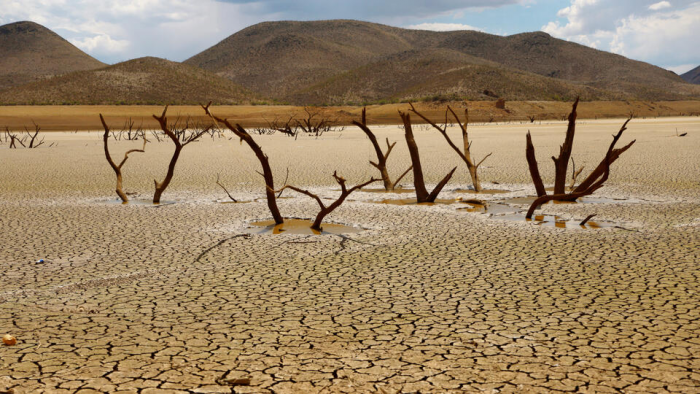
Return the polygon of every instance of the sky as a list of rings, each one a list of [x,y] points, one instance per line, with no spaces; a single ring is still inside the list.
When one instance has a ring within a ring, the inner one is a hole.
[[[680,74],[700,65],[700,53],[697,49],[697,39],[700,35],[700,0],[398,0],[355,0],[349,1],[321,0],[0,0],[0,24],[29,20],[46,26],[99,60],[109,64],[144,56],[155,56],[177,61],[182,61],[204,50],[243,28],[263,21],[290,20],[355,19],[414,29],[437,30],[477,30],[492,34],[507,35],[540,30],[559,38],[579,43],[664,67]]]

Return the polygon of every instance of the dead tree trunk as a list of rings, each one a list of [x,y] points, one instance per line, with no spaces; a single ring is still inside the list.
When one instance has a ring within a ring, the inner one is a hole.
[[[538,197],[546,195],[546,191],[540,174],[536,160],[534,146],[533,147],[530,131],[528,131],[526,138],[526,156],[530,172]]]
[[[366,108],[363,108],[361,122],[353,121],[352,123],[361,129],[367,136],[370,140],[375,150],[377,157],[377,162],[370,161],[370,164],[379,170],[386,191],[390,191],[394,190],[396,186],[408,173],[412,168],[412,166],[410,167],[394,181],[391,180],[386,164],[388,158],[397,142],[390,144],[388,138],[386,139],[387,147],[386,153],[382,152],[381,148],[373,132],[367,127],[366,120]]]
[[[104,129],[103,140],[105,156],[108,162],[114,171],[117,179],[116,186],[116,192],[123,203],[128,203],[128,198],[126,194],[123,190],[122,182],[123,182],[121,169],[126,162],[130,153],[141,153],[145,152],[145,148],[147,141],[144,137],[143,141],[143,145],[142,149],[133,149],[126,152],[121,162],[117,165],[112,158],[109,151],[108,142],[110,134],[110,130],[106,123],[102,114],[99,115]]]
[[[253,151],[260,162],[263,170],[262,174],[266,185],[266,196],[269,209],[276,224],[283,224],[284,220],[277,205],[276,200],[273,175],[267,155],[265,155],[261,148],[242,126],[238,124],[234,126],[226,119],[215,117],[210,111],[211,102],[205,106],[201,105],[205,113],[217,123],[222,123],[237,136],[243,141],[245,141]]]
[[[312,193],[306,190],[289,185],[286,185],[278,191],[280,192],[286,189],[290,189],[302,194],[304,194],[316,200],[321,209],[317,215],[311,227],[312,229],[320,232],[322,229],[321,225],[325,217],[332,212],[342,204],[350,194],[357,190],[370,184],[379,181],[379,179],[372,178],[368,181],[355,186],[350,189],[347,189],[345,179],[337,175],[337,172],[333,172],[333,176],[336,181],[341,187],[341,196],[330,205],[326,206],[318,195]]]
[[[41,140],[37,141],[37,138],[40,131],[40,127],[35,123],[34,122],[35,130],[34,134],[32,134],[25,126],[25,130],[30,139],[28,148],[32,149],[33,148],[37,148],[41,145],[45,143],[43,137]],[[35,142],[38,142],[36,144],[35,146]]]
[[[408,103],[411,107],[411,111],[428,123],[441,133],[451,147],[465,163],[467,166],[473,186],[476,192],[482,191],[480,180],[478,174],[478,167],[493,153],[490,153],[483,158],[479,163],[473,163],[470,151],[471,146],[468,135],[468,119],[469,121],[468,109],[465,109],[465,122],[462,124],[453,109],[448,104],[445,114],[445,122],[443,127],[438,126],[437,124],[427,118],[416,110],[412,103]],[[453,143],[447,133],[448,121],[448,113],[452,115],[461,129],[463,142],[463,152]]]
[[[623,148],[617,149],[613,149],[625,130],[627,130],[627,125],[631,119],[630,117],[623,125],[620,130],[613,138],[604,158],[598,166],[578,187],[568,194],[564,193],[555,193],[552,195],[543,195],[538,197],[531,205],[526,215],[526,219],[531,219],[534,212],[541,205],[550,201],[573,201],[579,198],[592,194],[603,186],[609,176],[611,164],[625,151],[637,141],[634,140]],[[529,141],[530,148],[532,146],[531,141]],[[535,171],[537,165],[535,161]],[[534,147],[533,152],[534,157]]]
[[[568,118],[568,126],[564,143],[560,147],[560,153],[558,157],[551,156],[555,164],[555,173],[554,194],[557,195],[564,194],[566,190],[566,182],[568,171],[568,164],[572,153],[576,122],[577,114],[576,110],[580,99],[577,98],[573,105],[572,110]]]
[[[175,146],[175,150],[171,158],[166,175],[163,181],[159,182],[154,179],[155,191],[153,199],[153,204],[159,204],[163,193],[169,185],[173,177],[176,164],[183,148],[190,143],[195,141],[208,132],[211,128],[211,126],[204,129],[194,130],[188,135],[187,132],[188,125],[179,133],[173,132],[168,124],[166,114],[168,107],[167,104],[161,116],[153,115],[154,118],[158,121],[162,131],[171,139]]]
[[[436,198],[455,172],[457,167],[453,168],[451,172],[440,181],[430,194],[426,190],[418,148],[414,138],[411,122],[409,114],[399,111],[400,116],[404,124],[406,140],[413,166],[414,184],[418,204],[419,203],[430,202],[434,202]]]

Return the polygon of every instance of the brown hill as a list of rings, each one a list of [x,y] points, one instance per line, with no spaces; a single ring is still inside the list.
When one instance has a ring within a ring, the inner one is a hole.
[[[43,79],[76,71],[96,69],[105,66],[105,64],[91,57],[50,30],[33,22],[19,22],[0,26],[0,90]]]
[[[247,103],[255,99],[255,95],[229,80],[198,68],[158,58],[147,57],[132,60],[96,70],[74,72],[63,76],[12,88],[3,92],[0,96],[0,104],[84,104],[88,105],[109,104],[167,104],[202,103],[212,100],[216,103],[227,104]]]
[[[345,20],[303,22],[268,22],[255,25],[234,34],[213,47],[189,59],[185,63],[198,66],[223,76],[265,96],[300,103],[306,98],[313,98],[313,102],[336,102],[345,95],[349,99],[368,97],[387,99],[386,93],[396,94],[409,86],[401,79],[411,75],[412,81],[422,84],[421,95],[440,95],[442,88],[428,84],[430,80],[440,81],[440,85],[460,85],[461,80],[445,81],[447,75],[437,79],[429,75],[412,75],[426,71],[424,66],[414,71],[398,72],[389,63],[402,53],[418,53],[438,48],[461,53],[469,57],[459,61],[451,60],[452,66],[476,70],[475,58],[490,62],[488,67],[500,67],[496,73],[527,72],[509,76],[525,89],[534,80],[533,73],[550,79],[562,97],[579,90],[601,93],[601,97],[616,97],[630,99],[676,99],[700,96],[700,90],[686,84],[674,73],[651,65],[555,38],[541,32],[521,34],[505,37],[472,31],[436,32],[402,29],[373,23]],[[368,86],[351,88],[347,82],[333,82],[339,79],[350,78],[362,74],[377,90]],[[548,99],[552,97],[552,88],[541,91],[520,92],[514,98]],[[338,87],[328,94],[322,90],[314,91],[310,87],[328,87],[338,83],[348,87],[344,90]],[[449,76],[468,78],[473,74],[461,72]],[[402,68],[422,63],[402,62]],[[546,85],[545,80],[540,80],[531,87]],[[488,90],[497,90],[495,85]]]
[[[577,95],[586,100],[609,100],[619,98],[619,94],[522,71],[510,69],[493,62],[447,49],[429,49],[402,52],[340,74],[325,81],[294,93],[284,98],[287,101],[298,103],[325,104],[339,105],[345,103],[357,104],[407,101],[464,99],[471,100],[491,100],[495,97],[506,97],[510,100],[573,100]]]
[[[700,66],[681,75],[682,79],[689,83],[696,84],[700,84]]]

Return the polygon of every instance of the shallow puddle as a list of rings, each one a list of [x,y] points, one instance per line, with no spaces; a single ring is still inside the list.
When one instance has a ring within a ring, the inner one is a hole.
[[[375,201],[375,203],[385,204],[390,205],[423,205],[427,206],[440,205],[449,205],[462,202],[458,199],[437,199],[433,202],[419,203],[418,204],[415,198],[409,199],[388,199],[380,201]]]
[[[107,204],[114,205],[124,205],[147,206],[162,206],[171,205],[175,204],[175,201],[162,201],[156,205],[152,200],[136,199],[131,199],[127,202],[123,202],[118,199],[112,200],[107,201]]]
[[[374,193],[395,194],[402,194],[415,193],[415,190],[411,189],[407,189],[399,188],[389,191],[386,190],[382,188],[372,188],[370,189],[364,188],[359,190],[361,192]]]
[[[504,194],[512,192],[509,190],[489,189],[485,189],[479,192],[474,191],[476,190],[468,189],[457,189],[453,191],[457,193],[479,194]]]
[[[285,219],[284,223],[277,226],[273,220],[268,220],[255,222],[251,223],[248,232],[252,234],[287,234],[310,235],[335,234],[340,234],[357,233],[363,231],[363,229],[344,225],[328,223],[323,223],[321,232],[311,229],[313,221],[305,219]]]
[[[611,228],[616,226],[614,224],[606,222],[598,222],[591,220],[584,225],[579,224],[584,220],[566,220],[554,215],[536,215],[531,219],[526,219],[524,213],[519,213],[517,214],[510,214],[498,216],[494,216],[494,218],[502,220],[521,222],[530,222],[539,226],[559,228],[580,229],[590,229]]]
[[[491,203],[481,204],[470,202],[462,202],[468,206],[463,208],[458,208],[458,210],[475,213],[481,213],[492,214],[496,215],[510,213],[514,213],[518,212],[518,209],[504,204],[495,203]]]
[[[620,199],[596,197],[582,197],[574,201],[551,201],[545,204],[575,204],[579,203],[586,204],[612,204],[631,203],[636,201],[628,199]],[[527,197],[519,197],[501,200],[498,200],[506,204],[523,205],[530,205],[538,198],[534,196],[529,196]]]

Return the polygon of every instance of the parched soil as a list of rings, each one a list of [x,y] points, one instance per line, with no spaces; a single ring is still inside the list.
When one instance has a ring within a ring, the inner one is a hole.
[[[466,204],[425,206],[376,204],[372,202],[408,195],[355,192],[327,221],[366,229],[359,233],[342,235],[248,234],[247,223],[271,218],[262,197],[263,183],[254,154],[234,137],[206,139],[185,147],[172,184],[163,198],[174,203],[160,206],[115,204],[114,175],[104,159],[99,133],[51,133],[40,149],[10,149],[0,144],[0,273],[0,333],[17,336],[16,346],[0,346],[0,391],[65,393],[74,392],[174,393],[453,392],[700,392],[700,120],[685,118],[634,120],[620,143],[638,142],[615,163],[609,183],[598,193],[604,204],[547,204],[541,212],[579,220],[595,212],[598,220],[619,226],[601,229],[551,228],[462,211]],[[550,157],[558,151],[566,126],[562,121],[531,124],[472,126],[473,154],[478,158],[494,151],[481,170],[485,188],[511,191],[505,194],[472,195],[457,191],[469,187],[468,171],[437,132],[417,127],[416,135],[428,183],[437,183],[453,166],[460,166],[441,199],[474,198],[491,201],[532,195],[525,157],[525,134],[530,128],[546,184],[554,181]],[[360,131],[350,128],[318,138],[302,136],[295,140],[279,135],[254,136],[268,155],[279,184],[289,167],[289,182],[333,199],[339,193],[331,175],[335,169],[353,185],[374,175],[372,146]],[[146,200],[152,192],[154,178],[162,180],[173,146],[152,141],[144,154],[133,154],[124,168],[125,189]],[[623,120],[580,121],[573,154],[577,164],[593,169]],[[404,171],[410,161],[400,129],[375,126],[378,138],[399,141],[388,163],[392,175]],[[317,203],[287,190],[278,205],[285,217],[308,218],[315,216]],[[227,197],[215,184],[217,174],[235,197],[251,203],[221,204]],[[141,142],[118,141],[111,144],[115,157]],[[689,135],[676,138],[675,128]]]

